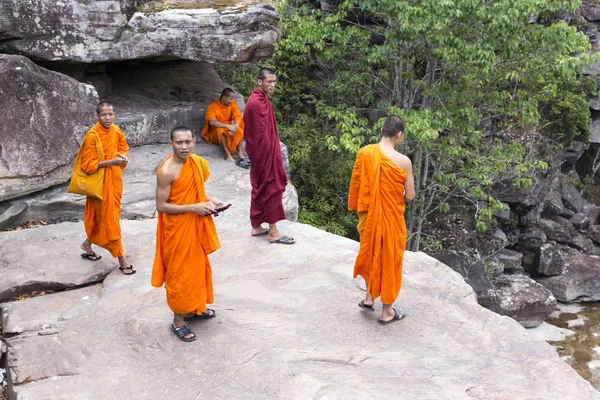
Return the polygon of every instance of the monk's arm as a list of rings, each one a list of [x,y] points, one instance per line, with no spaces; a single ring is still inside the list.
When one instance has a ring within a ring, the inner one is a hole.
[[[407,175],[407,177],[404,183],[405,191],[404,200],[409,202],[413,200],[415,196],[414,181],[412,170],[412,164],[410,160],[407,156],[403,166],[403,168]]]
[[[210,126],[218,128],[226,128],[230,130],[236,130],[237,128],[232,124],[227,124],[220,122],[217,120],[213,118],[210,118],[208,122]]]
[[[237,103],[237,102],[234,101],[232,105],[233,109],[232,116],[233,121],[239,126],[243,121],[243,117],[240,111],[240,109]]]
[[[213,205],[209,202],[184,205],[173,204],[168,202],[169,194],[170,196],[171,185],[175,178],[163,167],[157,174],[156,205],[157,211],[163,213],[172,215],[193,212],[205,216],[209,215],[215,212]]]

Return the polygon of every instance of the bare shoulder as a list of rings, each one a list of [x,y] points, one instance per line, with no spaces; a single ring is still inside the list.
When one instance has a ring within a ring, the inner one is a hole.
[[[401,153],[397,152],[395,152],[393,162],[398,166],[407,172],[411,172],[412,170],[412,163],[410,159],[405,155]]]
[[[157,179],[160,184],[165,185],[169,185],[177,178],[180,168],[175,167],[177,166],[172,161],[172,157],[164,162],[160,168],[157,173]]]

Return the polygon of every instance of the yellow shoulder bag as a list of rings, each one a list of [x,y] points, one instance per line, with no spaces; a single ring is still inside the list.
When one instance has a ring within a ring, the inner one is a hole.
[[[78,194],[103,200],[103,189],[105,172],[105,168],[99,168],[92,174],[88,174],[81,168],[83,156],[83,149],[85,141],[85,136],[73,165],[71,180],[67,192],[71,193]],[[95,133],[89,133],[97,135],[96,145],[99,162],[104,161],[104,155],[102,145],[99,136]]]

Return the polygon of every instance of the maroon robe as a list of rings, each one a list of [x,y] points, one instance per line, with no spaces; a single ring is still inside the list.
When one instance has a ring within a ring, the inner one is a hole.
[[[287,177],[284,170],[275,117],[272,105],[268,97],[260,88],[256,88],[252,92],[246,104],[243,117],[244,125],[244,138],[246,142],[245,148],[250,160],[250,178],[252,187],[250,213],[251,226],[255,227],[264,222],[273,224],[286,218],[282,202],[282,196],[287,183]]]

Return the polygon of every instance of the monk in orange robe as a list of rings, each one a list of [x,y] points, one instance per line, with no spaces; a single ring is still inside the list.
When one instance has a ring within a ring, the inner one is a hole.
[[[157,171],[156,207],[159,213],[156,240],[156,250],[152,273],[151,284],[157,288],[165,284],[168,307],[175,313],[171,330],[182,341],[193,341],[197,336],[190,330],[184,321],[199,319],[209,319],[215,317],[215,311],[206,307],[214,301],[211,268],[208,255],[219,248],[220,244],[212,217],[222,202],[205,194],[204,182],[209,178],[208,161],[192,153],[195,141],[190,130],[184,127],[175,127],[171,133],[170,144],[174,152],[162,161]]]
[[[82,144],[83,149],[82,168],[86,173],[91,174],[102,168],[104,172],[103,200],[87,197],[84,213],[84,222],[87,238],[80,246],[83,251],[82,257],[93,261],[99,260],[101,256],[95,253],[91,246],[95,244],[109,251],[111,255],[119,260],[120,269],[125,275],[130,275],[136,272],[126,258],[122,243],[120,224],[120,209],[123,190],[122,170],[127,166],[129,146],[123,133],[120,128],[113,124],[115,116],[112,105],[107,102],[102,102],[97,105],[96,116],[98,121],[87,133]],[[104,161],[99,161],[96,144],[97,137],[100,139],[104,155]]]
[[[244,125],[243,118],[238,105],[234,98],[234,91],[229,88],[225,88],[222,92],[220,98],[208,106],[205,118],[205,124],[202,132],[202,136],[209,144],[217,144],[221,146],[223,150],[225,159],[229,162],[233,162],[234,160],[231,154],[237,151],[239,160],[243,162],[244,158],[242,140],[244,136]]]
[[[403,141],[405,124],[401,117],[393,115],[387,118],[382,128],[380,143],[366,146],[358,152],[352,174],[348,199],[348,210],[357,210],[359,218],[358,230],[360,235],[360,247],[354,268],[354,278],[360,275],[367,283],[367,293],[365,299],[358,304],[363,310],[374,311],[374,299],[380,297],[383,305],[382,312],[378,322],[384,325],[404,318],[407,314],[392,307],[399,294],[402,281],[402,264],[407,235],[404,217],[405,201],[411,201],[415,195],[411,160],[394,149]]]

